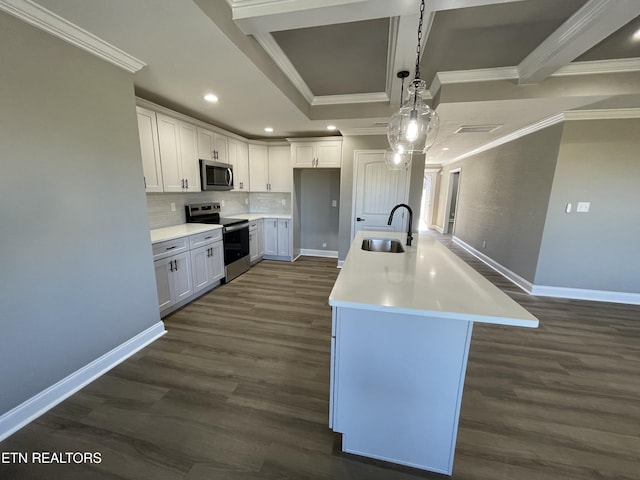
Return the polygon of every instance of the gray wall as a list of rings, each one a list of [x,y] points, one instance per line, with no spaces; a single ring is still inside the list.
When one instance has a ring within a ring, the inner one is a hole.
[[[565,124],[549,205],[535,281],[537,285],[624,292],[640,293],[640,119],[606,120],[570,121]],[[575,213],[578,201],[591,201],[590,213]],[[572,203],[572,214],[565,213],[566,203]]]
[[[449,165],[444,168],[438,202],[436,222],[438,226],[443,227],[450,174],[451,169],[461,168],[458,203],[454,235],[507,268],[530,282],[534,280],[547,209],[562,131],[562,125],[556,125]],[[482,248],[485,240],[487,248]]]
[[[300,173],[300,186],[301,248],[308,249],[334,251],[338,251],[338,236],[340,193],[340,169],[303,169]],[[335,199],[337,207],[331,206]],[[322,247],[325,242],[327,247]]]
[[[0,305],[0,416],[4,413],[160,321],[143,188],[132,75],[0,12],[0,163],[3,169],[0,178],[0,243],[2,250]]]
[[[386,135],[366,135],[364,136],[347,136],[343,137],[342,154],[342,164],[340,186],[340,196],[341,200],[339,226],[339,260],[345,259],[351,244],[352,212],[354,164],[354,151],[359,150],[387,150],[389,146]],[[410,182],[409,203],[413,210],[414,223],[413,230],[417,231],[420,215],[420,209],[424,175],[425,155],[415,155],[412,161]]]

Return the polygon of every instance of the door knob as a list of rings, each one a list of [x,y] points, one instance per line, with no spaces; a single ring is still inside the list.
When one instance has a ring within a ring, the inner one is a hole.
[[[365,221],[365,219],[360,217],[358,217],[357,216],[356,221],[361,222],[361,221]]]

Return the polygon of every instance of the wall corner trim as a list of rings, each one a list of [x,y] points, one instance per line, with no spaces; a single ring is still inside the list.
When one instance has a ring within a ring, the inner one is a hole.
[[[5,439],[78,391],[166,333],[163,322],[159,321],[147,329],[108,352],[22,403],[11,410],[0,416],[0,441]]]
[[[62,17],[30,0],[0,0],[0,9],[29,24],[65,41],[131,73],[135,73],[147,64]]]

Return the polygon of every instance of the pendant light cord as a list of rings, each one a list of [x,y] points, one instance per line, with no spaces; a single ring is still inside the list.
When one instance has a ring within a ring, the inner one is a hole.
[[[425,7],[425,0],[421,0],[420,13],[418,29],[418,39],[416,51],[417,54],[415,68],[415,75],[414,80],[420,79],[420,68],[419,66],[421,53],[422,31],[424,15]]]

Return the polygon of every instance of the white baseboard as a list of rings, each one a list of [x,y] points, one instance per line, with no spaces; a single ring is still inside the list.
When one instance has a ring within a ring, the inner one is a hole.
[[[500,264],[488,256],[477,250],[457,237],[453,236],[452,238],[453,242],[460,246],[477,258],[502,275],[526,292],[530,294],[533,284]]]
[[[574,299],[618,303],[640,305],[640,294],[623,292],[582,289],[548,286],[542,286],[534,285],[531,294],[538,296],[556,297]]]
[[[7,412],[0,417],[0,441],[8,437],[58,404],[138,351],[166,333],[163,322],[161,321],[88,364],[51,386]]]
[[[526,292],[532,295],[582,300],[607,302],[629,304],[640,304],[640,294],[623,292],[594,290],[562,287],[535,285],[506,268],[497,262],[458,238],[454,236],[452,240],[480,260],[496,271],[504,276]]]
[[[441,227],[437,225],[433,225],[431,228],[437,231],[442,234],[444,233],[444,228]]]
[[[338,258],[338,251],[317,250],[315,249],[300,249],[300,255],[305,256],[313,256],[331,258]]]

